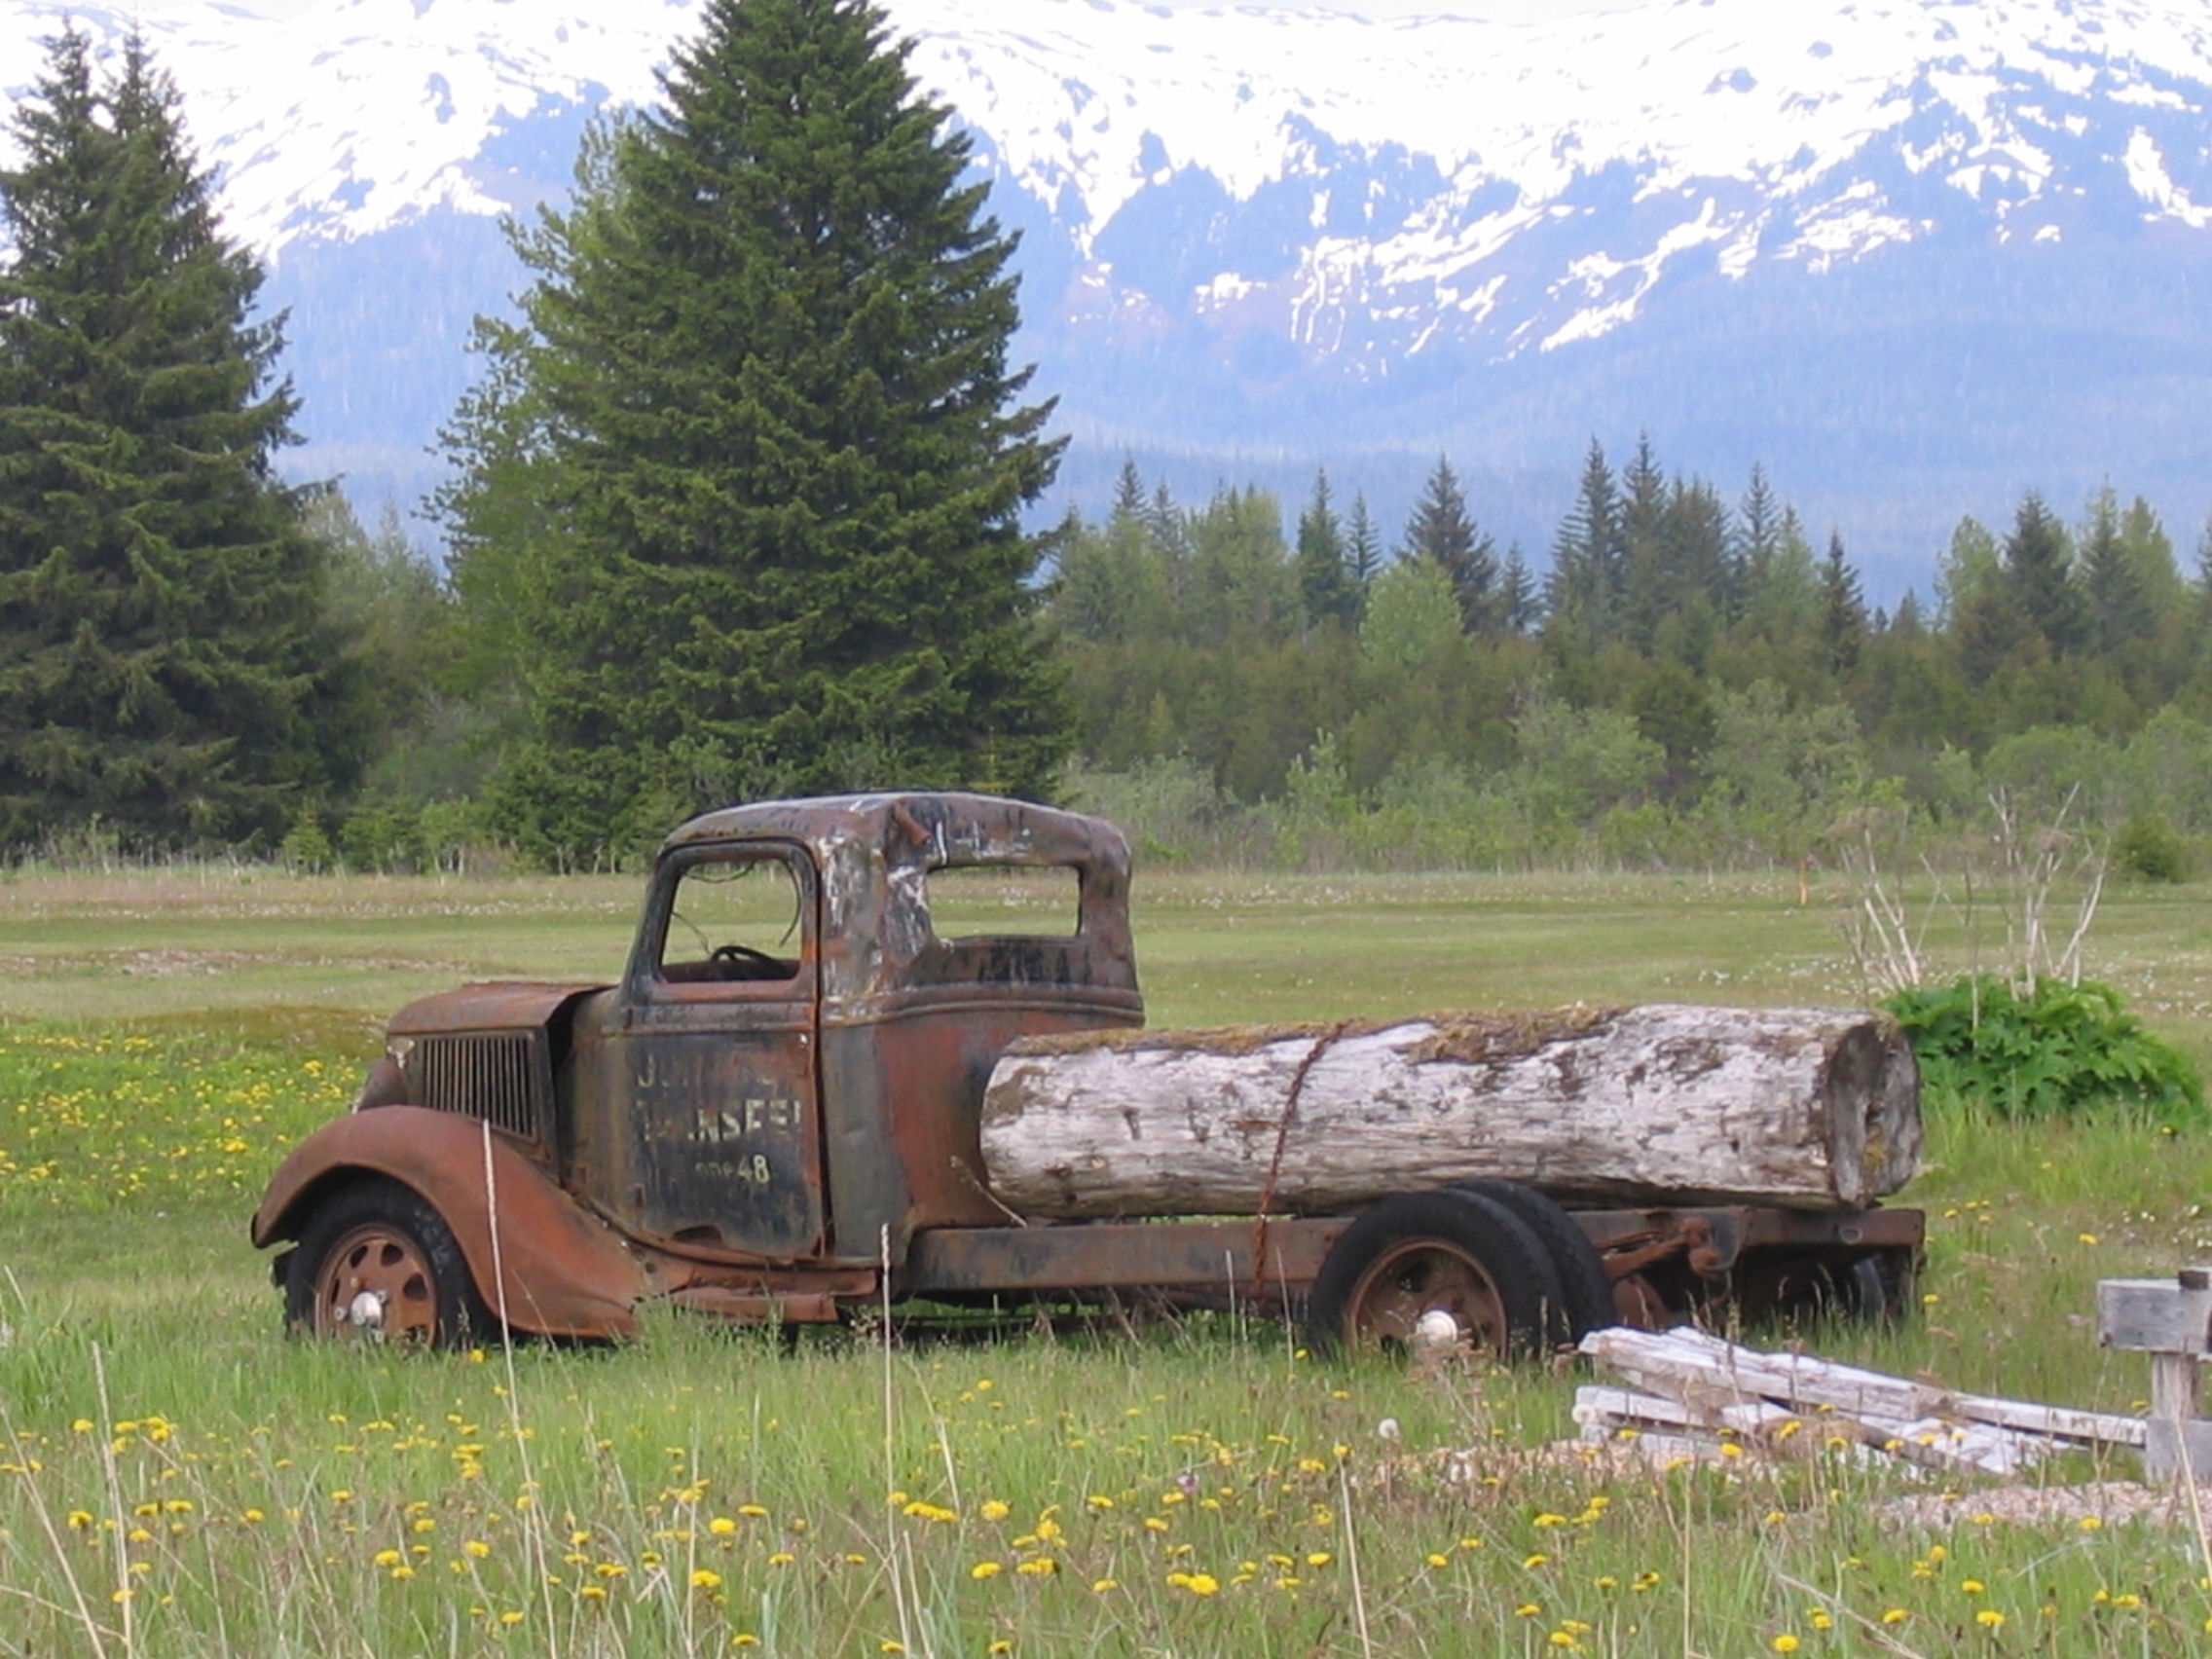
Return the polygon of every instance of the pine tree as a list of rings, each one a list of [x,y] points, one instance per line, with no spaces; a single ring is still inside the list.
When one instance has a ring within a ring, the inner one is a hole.
[[[1405,555],[1434,559],[1450,577],[1465,633],[1493,632],[1497,627],[1496,605],[1497,561],[1493,539],[1478,530],[1467,511],[1464,496],[1447,458],[1440,456],[1406,529]]]
[[[482,555],[519,488],[551,515],[528,527],[527,576],[509,585],[534,643],[523,680],[533,740],[512,758],[503,797],[517,827],[557,857],[643,837],[676,812],[743,795],[869,786],[975,786],[1035,795],[1066,750],[1066,708],[1033,613],[1039,546],[1018,520],[1055,473],[1060,445],[1040,435],[1051,405],[1018,402],[1030,376],[1006,365],[1016,317],[1010,240],[983,211],[987,186],[962,182],[970,143],[916,88],[880,10],[863,0],[707,0],[698,37],[677,50],[660,105],[585,154],[576,206],[517,240],[535,276],[514,333],[492,336],[491,396],[463,410],[447,440],[464,481],[444,502],[465,558]]]
[[[1621,619],[1626,636],[1640,650],[1650,650],[1662,619],[1679,602],[1667,540],[1666,512],[1669,493],[1647,434],[1640,434],[1637,450],[1622,474],[1618,520]]]
[[[2136,555],[2123,539],[2120,510],[2115,490],[2108,483],[2091,499],[2081,547],[2082,582],[2089,643],[2101,655],[2116,655],[2132,643],[2151,637],[2157,620]]]
[[[1132,457],[1126,456],[1118,474],[1111,514],[1115,520],[1140,521],[1145,507],[1145,497],[1140,473]]]
[[[1524,635],[1535,628],[1542,616],[1537,587],[1519,545],[1515,543],[1510,548],[1499,577],[1497,612],[1501,631],[1513,635]]]
[[[2002,558],[2003,579],[2018,610],[2030,628],[2043,637],[2052,656],[2062,656],[2082,648],[2088,637],[2088,614],[2082,596],[2071,575],[2072,552],[2064,528],[2038,494],[2030,492],[2017,508],[2013,533],[2006,541]]]
[[[1767,579],[1781,546],[1781,506],[1762,464],[1754,464],[1747,490],[1739,505],[1733,552],[1733,590],[1739,598],[1738,615]]]
[[[1356,494],[1346,531],[1346,554],[1347,571],[1361,606],[1383,567],[1381,537],[1374,524],[1364,494]]]
[[[1840,533],[1832,530],[1827,554],[1821,570],[1821,633],[1828,666],[1837,677],[1848,676],[1857,666],[1868,633],[1868,621],[1859,574],[1847,560]]]
[[[1295,559],[1302,601],[1309,624],[1355,623],[1358,613],[1358,595],[1347,568],[1343,526],[1335,511],[1325,469],[1317,470],[1312,498],[1299,519]]]
[[[0,205],[15,250],[0,274],[0,846],[17,847],[95,819],[135,846],[273,837],[313,797],[357,776],[371,734],[361,679],[328,614],[323,553],[302,528],[298,501],[271,473],[274,451],[293,439],[289,384],[274,381],[281,320],[249,321],[263,275],[255,260],[221,236],[209,185],[184,138],[176,92],[134,34],[114,76],[96,85],[89,38],[70,27],[51,43],[44,74],[14,118],[21,162],[0,175]]]
[[[1600,445],[1593,439],[1574,504],[1561,525],[1546,587],[1547,633],[1590,650],[1610,642],[1616,634],[1621,586],[1622,550],[1619,502],[1613,475]]]

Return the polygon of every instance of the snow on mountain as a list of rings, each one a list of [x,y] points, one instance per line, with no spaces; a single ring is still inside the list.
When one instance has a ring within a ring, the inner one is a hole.
[[[1533,539],[1556,507],[1532,504],[1595,430],[1618,445],[1649,425],[1664,457],[1733,481],[1756,458],[1846,520],[1919,546],[1961,511],[1998,512],[2027,483],[2063,492],[2102,472],[2147,492],[2203,475],[2204,304],[2189,274],[2212,252],[2212,15],[2196,0],[1660,0],[1628,11],[1531,23],[1261,9],[1172,10],[1114,0],[890,0],[921,82],[955,106],[998,185],[994,209],[1024,234],[1026,341],[1083,451],[1193,451],[1205,477],[1362,465],[1346,432],[1372,452],[1385,498],[1442,447],[1495,480],[1509,529],[1520,490]],[[220,169],[228,228],[272,257],[319,464],[403,472],[466,377],[462,333],[517,280],[492,221],[561,192],[587,114],[653,96],[656,65],[697,25],[694,0],[326,0],[285,20],[212,0],[145,20],[158,61],[177,78],[201,154]],[[0,86],[19,95],[65,13],[109,39],[129,23],[123,6],[0,0]]]

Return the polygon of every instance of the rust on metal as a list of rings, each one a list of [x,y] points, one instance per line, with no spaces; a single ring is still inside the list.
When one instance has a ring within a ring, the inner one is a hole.
[[[385,1341],[428,1346],[435,1338],[438,1310],[433,1290],[434,1272],[420,1243],[401,1228],[376,1221],[356,1227],[334,1241],[322,1264],[308,1311],[308,1326],[317,1335],[343,1335],[359,1329],[350,1312],[364,1293],[376,1299],[378,1331]]]
[[[1244,1222],[1179,1222],[946,1229],[917,1237],[896,1288],[906,1295],[1024,1289],[1035,1291],[1159,1287],[1225,1291],[1241,1296],[1248,1285],[1300,1290],[1311,1282],[1328,1251],[1352,1218],[1283,1219],[1270,1229],[1267,1260],[1253,1260],[1251,1228]]]
[[[250,1227],[257,1247],[296,1236],[306,1208],[334,1183],[364,1172],[386,1175],[412,1187],[438,1211],[459,1241],[483,1301],[518,1331],[553,1336],[608,1337],[634,1333],[634,1307],[651,1288],[648,1276],[612,1231],[589,1215],[503,1136],[491,1135],[488,1185],[484,1127],[460,1117],[420,1107],[388,1106],[348,1115],[314,1132],[279,1167]],[[498,1213],[499,1272],[493,1272],[493,1215]]]

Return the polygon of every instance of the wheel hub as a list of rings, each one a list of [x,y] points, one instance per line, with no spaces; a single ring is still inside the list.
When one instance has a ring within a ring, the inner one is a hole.
[[[316,1335],[429,1345],[436,1336],[437,1310],[431,1267],[414,1240],[393,1227],[373,1224],[356,1228],[337,1240],[325,1256],[318,1278],[313,1319]]]
[[[1501,1299],[1487,1270],[1469,1254],[1441,1240],[1409,1240],[1380,1255],[1361,1279],[1350,1300],[1350,1324],[1361,1344],[1425,1349],[1468,1346],[1496,1355],[1505,1351],[1507,1322]]]

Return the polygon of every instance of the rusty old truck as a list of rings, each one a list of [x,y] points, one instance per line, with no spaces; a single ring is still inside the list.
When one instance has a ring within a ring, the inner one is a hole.
[[[505,1332],[564,1339],[622,1338],[656,1305],[785,1326],[837,1322],[864,1309],[966,1309],[1231,1301],[1304,1315],[1315,1346],[1450,1342],[1505,1352],[1562,1343],[1615,1319],[1653,1324],[1726,1298],[1751,1312],[1825,1297],[1847,1313],[1897,1308],[1923,1238],[1920,1212],[1704,1201],[1605,1207],[1504,1180],[1390,1194],[1350,1213],[1060,1219],[1014,1212],[993,1193],[978,1146],[978,1113],[992,1068],[1015,1042],[1143,1024],[1128,910],[1130,852],[1112,825],[1070,812],[971,794],[905,792],[737,806],[686,822],[659,849],[628,964],[613,983],[482,983],[428,997],[400,1011],[351,1110],[303,1142],[275,1174],[250,1227],[257,1247],[286,1243],[273,1270],[293,1331],[453,1346]],[[939,930],[932,896],[976,869],[1062,883],[1070,911],[1053,933]]]

